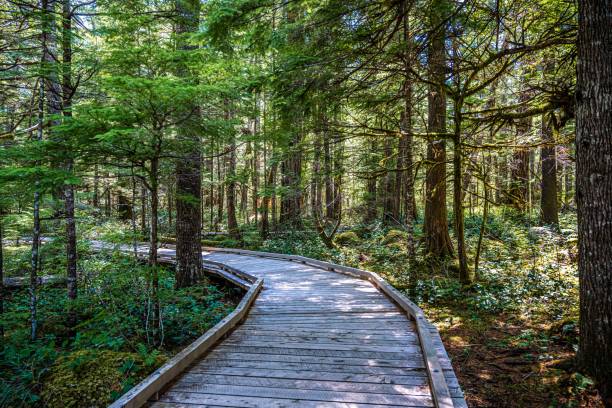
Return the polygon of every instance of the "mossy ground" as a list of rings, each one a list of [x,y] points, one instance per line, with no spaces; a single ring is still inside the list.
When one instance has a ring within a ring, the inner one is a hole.
[[[50,369],[43,386],[41,397],[47,407],[52,408],[76,408],[81,407],[102,408],[107,406],[143,378],[167,360],[166,356],[158,354],[151,357],[135,353],[106,350],[79,350],[60,358]]]
[[[105,407],[159,366],[169,357],[202,334],[229,313],[241,297],[242,292],[230,286],[218,286],[206,281],[189,288],[174,290],[174,271],[161,268],[159,295],[164,326],[162,336],[153,336],[150,327],[151,311],[150,269],[121,254],[112,251],[96,254],[87,252],[87,245],[82,245],[80,252],[79,300],[76,305],[78,324],[73,335],[68,327],[66,289],[61,286],[44,286],[38,290],[38,337],[36,341],[29,340],[29,297],[27,289],[10,291],[5,301],[5,312],[1,323],[5,330],[0,358],[0,407]],[[47,274],[61,274],[63,245],[59,243],[43,245],[43,271]],[[9,248],[11,259],[7,264],[11,275],[23,274],[21,258],[27,258],[29,247]]]

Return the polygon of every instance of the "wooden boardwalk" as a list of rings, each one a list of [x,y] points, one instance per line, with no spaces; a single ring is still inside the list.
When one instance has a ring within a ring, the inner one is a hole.
[[[436,329],[426,322],[443,374],[451,398],[441,402],[433,397],[430,375],[427,371],[422,345],[413,320],[369,281],[292,261],[217,252],[204,252],[204,259],[226,265],[263,279],[263,287],[242,324],[174,380],[151,406],[156,408],[229,407],[420,407],[466,407],[462,393]],[[173,250],[161,249],[161,257],[173,257]]]

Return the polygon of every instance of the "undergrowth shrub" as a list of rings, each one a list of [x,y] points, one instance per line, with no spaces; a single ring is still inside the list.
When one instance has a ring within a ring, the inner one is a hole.
[[[70,353],[60,358],[50,369],[41,394],[48,408],[105,407],[133,386],[140,380],[166,361],[166,357],[157,353],[148,354],[145,346],[141,345],[141,353],[134,353],[103,350],[81,350]]]
[[[345,231],[347,232],[342,232],[337,234],[334,240],[336,244],[344,246],[347,246],[359,244],[361,240],[360,239],[359,237],[355,232],[351,231]]]

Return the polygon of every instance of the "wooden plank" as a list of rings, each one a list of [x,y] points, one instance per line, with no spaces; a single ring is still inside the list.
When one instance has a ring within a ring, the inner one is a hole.
[[[4,288],[9,289],[14,289],[24,287],[29,287],[30,283],[30,277],[29,276],[25,277],[7,277],[3,279]],[[67,282],[67,278],[65,276],[57,275],[45,275],[37,278],[37,285],[49,285],[64,284]]]
[[[282,368],[270,368],[270,365],[253,367],[230,367],[222,366],[206,368],[198,366],[186,373],[181,377],[181,381],[198,382],[203,382],[204,375],[217,375],[247,377],[261,377],[266,378],[291,379],[345,382],[356,383],[387,384],[393,384],[419,386],[425,386],[429,384],[427,376],[424,371],[414,373],[414,375],[390,375],[354,373],[338,371],[301,370]]]
[[[329,362],[292,362],[261,360],[240,360],[211,358],[209,357],[193,366],[190,372],[223,372],[223,370],[236,370],[240,371],[244,369],[264,370],[301,373],[312,371],[319,373],[340,373],[345,375],[358,374],[380,376],[387,378],[428,378],[423,364],[418,367],[393,367],[381,365],[348,365],[341,362],[327,361]],[[448,369],[443,372],[449,383],[457,384],[457,380],[452,370]]]
[[[268,344],[283,343],[291,343],[295,342],[305,344],[309,343],[318,344],[335,344],[358,345],[393,346],[412,345],[419,345],[419,341],[417,337],[405,337],[402,339],[367,339],[356,337],[323,336],[310,334],[302,335],[296,335],[292,333],[270,334],[266,335],[248,334],[243,333],[239,334],[233,333],[228,340],[233,342],[240,341],[254,341],[263,342]]]
[[[245,317],[249,309],[263,285],[263,279],[258,279],[251,287],[234,311],[223,319],[194,342],[175,356],[169,361],[146,378],[108,407],[111,408],[126,408],[139,407],[146,403],[148,399],[160,390],[205,353],[225,334]]]
[[[279,331],[272,328],[267,329],[263,328],[248,328],[240,327],[231,335],[246,336],[274,336],[282,338],[285,337],[304,337],[308,338],[310,337],[327,338],[333,340],[343,340],[352,341],[356,340],[363,341],[387,340],[392,341],[410,341],[418,338],[416,333],[413,333],[408,330],[390,331],[384,331],[383,334],[373,334],[366,330],[357,330],[319,329],[315,327],[307,329],[288,331]]]
[[[410,358],[415,359],[422,354],[420,348],[413,353],[376,351],[337,350],[313,349],[289,347],[251,346],[242,346],[233,344],[226,346],[224,342],[219,349],[224,350],[230,349],[236,352],[246,352],[256,354],[263,354],[286,355],[299,354],[303,356],[330,357],[376,359],[403,360]]]
[[[421,369],[426,368],[422,359],[411,359],[407,356],[403,359],[368,358],[360,357],[321,356],[286,354],[277,354],[251,353],[232,350],[232,348],[216,348],[207,358],[247,361],[265,361],[288,362],[311,363],[320,363],[346,365],[367,366],[375,367],[378,366],[384,367],[407,368]]]
[[[397,406],[424,407],[434,406],[430,396],[412,395],[371,394],[355,392],[345,392],[287,389],[288,388],[238,386],[226,385],[204,384],[197,383],[185,385],[177,384],[173,386],[172,393],[182,393],[195,401],[206,401],[206,394],[256,397],[311,401],[334,402],[362,403]]]
[[[190,408],[197,406],[207,407],[217,405],[225,407],[256,408],[285,408],[289,407],[314,408],[388,408],[388,405],[370,404],[361,404],[326,401],[323,406],[320,401],[297,400],[274,398],[267,398],[247,396],[235,396],[206,394],[205,399],[206,403],[202,403],[203,395],[175,392],[170,391],[162,396],[160,403],[156,403],[153,407],[163,407],[163,405],[157,405],[168,402],[182,404],[178,406],[186,406]]]
[[[421,376],[372,376],[355,374],[315,372],[309,371],[275,370],[220,368],[218,369],[191,371],[183,375],[176,384],[182,384],[199,383],[256,386],[263,387],[279,387],[296,389],[359,392],[365,392],[375,394],[423,395],[430,395],[428,378],[424,372]],[[455,386],[450,389],[453,397],[463,396],[455,379]]]
[[[420,384],[398,384],[390,382],[370,382],[364,383],[351,381],[344,379],[331,380],[327,377],[310,379],[266,376],[266,372],[260,371],[258,376],[212,374],[214,373],[200,374],[186,374],[176,383],[179,387],[188,386],[192,384],[208,384],[258,387],[321,391],[354,392],[373,394],[404,395],[430,395],[429,384],[421,379]]]
[[[224,345],[228,346],[247,347],[260,347],[265,348],[272,344],[274,345],[274,348],[283,348],[295,350],[297,349],[304,350],[323,350],[336,351],[375,352],[416,354],[420,354],[421,350],[420,345],[391,346],[389,345],[371,345],[359,344],[355,345],[349,344],[326,343],[318,342],[279,342],[271,343],[249,339],[228,339],[224,341]]]

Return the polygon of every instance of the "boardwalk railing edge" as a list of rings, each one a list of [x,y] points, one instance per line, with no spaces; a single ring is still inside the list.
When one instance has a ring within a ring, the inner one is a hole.
[[[176,355],[160,368],[155,371],[117,400],[107,408],[137,408],[142,406],[195,361],[200,358],[226,334],[246,317],[250,308],[263,286],[263,278],[255,278],[248,274],[240,273],[247,277],[255,279],[237,307],[228,315],[191,344]]]
[[[286,260],[314,266],[326,270],[340,273],[369,281],[391,299],[410,316],[414,319],[418,335],[423,351],[424,358],[435,408],[454,408],[454,403],[433,343],[432,339],[423,310],[387,282],[377,274],[373,272],[331,263],[297,255],[289,255],[257,251],[228,248],[202,247],[202,251],[228,253]]]

